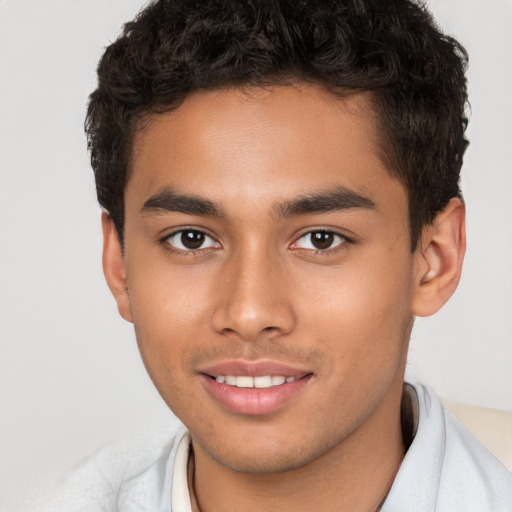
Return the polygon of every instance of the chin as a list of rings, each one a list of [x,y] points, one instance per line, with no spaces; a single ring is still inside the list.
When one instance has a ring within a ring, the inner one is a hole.
[[[264,475],[280,473],[296,470],[310,463],[315,457],[303,459],[296,455],[292,456],[288,454],[273,454],[261,454],[257,457],[245,456],[235,457],[237,456],[231,456],[226,459],[214,458],[218,463],[231,470],[238,473],[257,475]]]
[[[282,473],[297,470],[321,458],[339,443],[335,440],[321,444],[317,439],[313,446],[303,439],[301,441],[286,446],[281,442],[275,439],[272,443],[243,442],[240,450],[234,445],[217,446],[213,448],[201,446],[203,450],[207,452],[210,457],[223,467],[238,473],[259,475]]]

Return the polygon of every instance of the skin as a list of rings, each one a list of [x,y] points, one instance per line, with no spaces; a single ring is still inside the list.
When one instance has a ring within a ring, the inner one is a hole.
[[[103,214],[105,275],[123,317],[134,324],[143,361],[161,396],[192,433],[194,454],[190,485],[201,511],[270,510],[374,511],[389,489],[404,454],[399,412],[407,350],[414,315],[431,315],[449,298],[458,283],[465,246],[463,204],[455,198],[424,233],[416,251],[411,254],[406,190],[386,169],[378,155],[374,120],[368,95],[360,93],[341,100],[316,86],[300,84],[270,89],[224,90],[191,94],[177,110],[152,117],[137,134],[125,197],[125,245],[123,253],[108,213]],[[230,411],[211,396],[204,385],[204,367],[228,360],[274,361],[308,371],[308,382],[285,404],[269,414],[251,415]],[[363,205],[344,205],[318,212],[285,208],[305,196],[328,194],[341,188],[368,201]],[[218,211],[177,211],[154,200],[171,191],[175,194],[209,200]],[[195,250],[183,250],[180,228],[205,232],[205,243]],[[333,232],[331,247],[319,250],[312,245],[311,232]]]

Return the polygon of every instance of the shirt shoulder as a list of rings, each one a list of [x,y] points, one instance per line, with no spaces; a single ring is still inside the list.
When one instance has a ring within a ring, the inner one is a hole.
[[[139,512],[170,511],[171,479],[174,458],[178,444],[187,431],[183,426],[177,425],[171,429],[161,430],[123,440],[101,450],[79,463],[50,490],[33,497],[31,503],[37,503],[36,509],[26,508],[26,510],[36,510],[43,512]]]
[[[481,444],[474,437],[459,421],[452,413],[444,409],[444,419],[446,436],[444,457],[439,486],[438,508],[442,511],[463,510],[471,511],[489,510],[495,512],[512,512],[512,475],[502,463]]]
[[[406,455],[382,509],[383,512],[512,512],[512,476],[504,466],[466,430],[454,416],[444,408],[434,393],[420,384],[413,386],[417,402],[418,418],[417,430],[413,441]]]

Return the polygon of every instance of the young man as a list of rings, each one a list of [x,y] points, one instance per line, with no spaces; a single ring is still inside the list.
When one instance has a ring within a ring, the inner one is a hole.
[[[86,126],[103,218],[105,276],[123,318],[133,323],[144,363],[159,392],[185,426],[165,444],[150,447],[116,475],[93,461],[75,480],[86,496],[73,502],[76,510],[163,511],[401,511],[510,511],[512,507],[512,476],[451,417],[428,389],[403,384],[407,350],[414,317],[432,315],[449,299],[458,284],[465,249],[464,208],[458,184],[465,144],[465,52],[456,41],[440,33],[423,7],[409,1],[163,0],[150,4],[106,51],[98,67],[99,86],[91,96]]]

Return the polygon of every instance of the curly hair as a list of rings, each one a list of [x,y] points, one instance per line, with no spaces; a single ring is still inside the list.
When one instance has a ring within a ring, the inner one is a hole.
[[[336,95],[353,91],[371,91],[379,130],[379,152],[389,172],[403,183],[408,193],[411,241],[413,251],[424,226],[432,221],[452,197],[460,197],[459,180],[462,159],[467,143],[465,139],[467,94],[465,73],[468,54],[458,42],[440,31],[423,4],[406,0],[159,0],[150,4],[125,26],[121,36],[107,48],[98,66],[98,86],[90,97],[85,125],[99,202],[110,214],[122,242],[124,217],[124,194],[134,135],[145,115],[173,110],[193,91],[232,87],[278,85],[303,81],[320,84]]]

